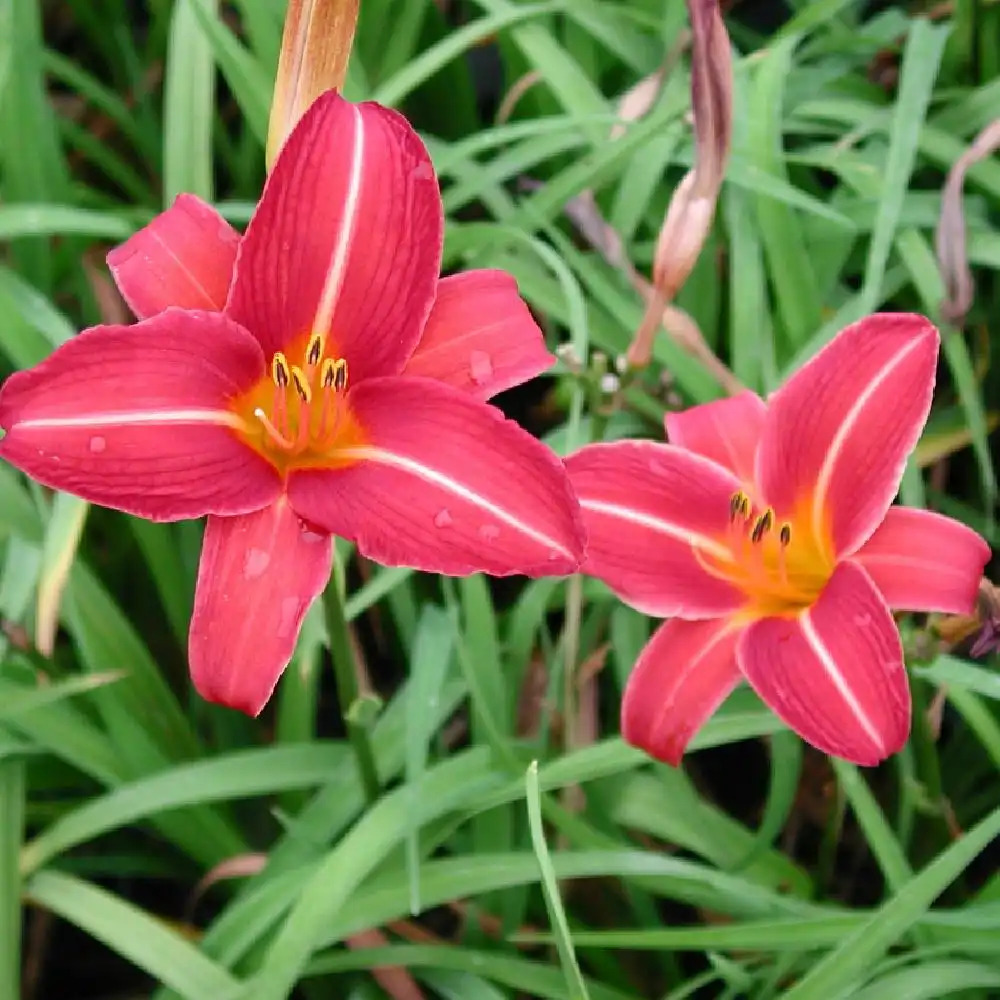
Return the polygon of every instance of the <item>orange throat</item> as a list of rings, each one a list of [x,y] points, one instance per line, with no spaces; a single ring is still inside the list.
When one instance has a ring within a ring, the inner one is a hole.
[[[824,588],[835,568],[833,545],[827,525],[815,526],[813,522],[811,497],[798,505],[788,518],[779,519],[772,508],[757,508],[746,493],[739,491],[731,497],[729,522],[711,542],[695,547],[699,560],[708,572],[731,583],[745,595],[746,604],[738,616],[748,621],[766,617],[793,617],[813,604]]]
[[[326,353],[325,337],[315,332],[307,339],[303,338],[287,353],[301,358],[301,364],[291,364],[284,352],[276,352],[271,360],[270,371],[248,390],[233,400],[231,406],[244,424],[239,436],[283,475],[297,468],[343,468],[357,460],[348,455],[349,450],[365,443],[363,430],[348,406],[348,369],[346,360]]]

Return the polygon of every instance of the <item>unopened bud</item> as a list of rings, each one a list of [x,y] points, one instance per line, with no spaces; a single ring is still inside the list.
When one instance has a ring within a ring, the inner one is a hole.
[[[282,43],[268,129],[266,160],[269,169],[285,140],[313,101],[325,91],[342,87],[347,72],[358,14],[359,0],[288,0]]]

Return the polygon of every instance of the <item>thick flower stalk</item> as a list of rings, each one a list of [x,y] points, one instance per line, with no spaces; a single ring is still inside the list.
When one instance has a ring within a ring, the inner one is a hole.
[[[194,682],[204,697],[256,714],[264,706],[293,649],[304,615],[330,575],[333,534],[355,541],[361,553],[379,562],[450,574],[564,574],[577,568],[582,550],[581,518],[564,469],[549,451],[484,400],[548,367],[552,360],[512,278],[499,271],[475,271],[439,280],[444,214],[435,175],[423,144],[401,115],[374,104],[352,105],[331,92],[318,99],[286,142],[243,239],[208,206],[187,195],[108,257],[119,288],[141,321],[134,326],[100,326],[83,332],[34,369],[13,375],[0,390],[0,456],[44,484],[138,516],[165,522],[208,515],[188,651]]]
[[[695,732],[742,678],[802,737],[823,751],[869,766],[897,751],[909,736],[910,698],[899,635],[890,609],[969,613],[990,548],[977,534],[958,522],[928,511],[892,506],[905,465],[929,413],[939,346],[937,330],[921,316],[884,314],[869,317],[845,329],[766,402],[750,392],[667,416],[668,444],[632,441],[587,446],[566,460],[588,530],[588,551],[583,570],[602,579],[628,603],[645,613],[668,618],[641,653],[625,693],[621,720],[626,740],[675,765]]]

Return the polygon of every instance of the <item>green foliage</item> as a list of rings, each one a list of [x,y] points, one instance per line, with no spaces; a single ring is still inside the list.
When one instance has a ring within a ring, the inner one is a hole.
[[[378,997],[372,969],[407,968],[429,996],[479,998],[747,997],[815,1000],[1000,996],[1000,879],[994,874],[1000,741],[1000,682],[991,668],[936,649],[928,623],[906,623],[917,706],[946,713],[942,737],[920,719],[909,748],[879,771],[863,773],[803,748],[746,690],[737,691],[699,735],[682,772],[654,764],[616,736],[620,691],[650,626],[593,581],[455,582],[364,564],[342,547],[349,585],[344,615],[371,660],[383,704],[363,702],[380,794],[369,804],[337,708],[321,613],[314,611],[272,707],[253,723],[205,705],[190,692],[184,649],[199,539],[197,525],[147,525],[50,494],[0,466],[0,845],[0,998],[16,997],[23,955],[49,969],[63,963],[58,943],[21,927],[43,910],[82,931],[91,953],[116,955],[86,996],[148,995],[160,1000],[262,1000]],[[660,435],[664,410],[721,394],[713,368],[661,334],[651,370],[608,398],[599,377],[627,347],[643,307],[627,276],[574,229],[568,209],[592,193],[635,267],[647,274],[668,196],[692,161],[687,62],[674,47],[685,22],[679,0],[365,0],[346,94],[399,106],[425,135],[441,177],[448,220],[446,267],[497,266],[513,272],[554,347],[570,342],[579,358],[504,403],[561,452],[601,436]],[[932,23],[901,2],[871,14],[859,0],[797,0],[785,25],[769,33],[734,11],[736,125],[732,158],[711,242],[680,298],[716,356],[745,384],[765,392],[848,321],[876,309],[917,309],[937,320],[943,288],[931,248],[945,171],[1000,107],[1000,3],[959,0]],[[0,6],[0,348],[5,371],[30,365],[109,309],[102,255],[184,190],[216,198],[227,217],[244,223],[264,181],[263,148],[283,10],[281,0],[5,1]],[[947,328],[936,407],[922,445],[936,465],[930,500],[993,538],[996,483],[988,433],[996,418],[993,325],[1000,314],[1000,163],[994,156],[969,170],[964,204],[978,293],[964,333]],[[664,88],[646,115],[610,141],[620,95],[664,63]],[[499,122],[496,101],[528,73],[536,80]],[[388,935],[376,948],[344,946],[372,927]],[[35,997],[73,990],[47,972]],[[58,623],[51,656],[31,640]],[[920,503],[925,486],[913,468],[905,494]]]

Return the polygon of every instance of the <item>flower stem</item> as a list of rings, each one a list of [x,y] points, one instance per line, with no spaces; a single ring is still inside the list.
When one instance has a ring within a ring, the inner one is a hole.
[[[352,712],[352,708],[359,699],[358,666],[347,623],[340,581],[342,574],[339,560],[335,560],[334,572],[322,596],[332,664],[336,682],[338,697],[348,738],[354,753],[361,783],[367,801],[370,805],[379,798],[380,785],[368,728],[360,722]]]

